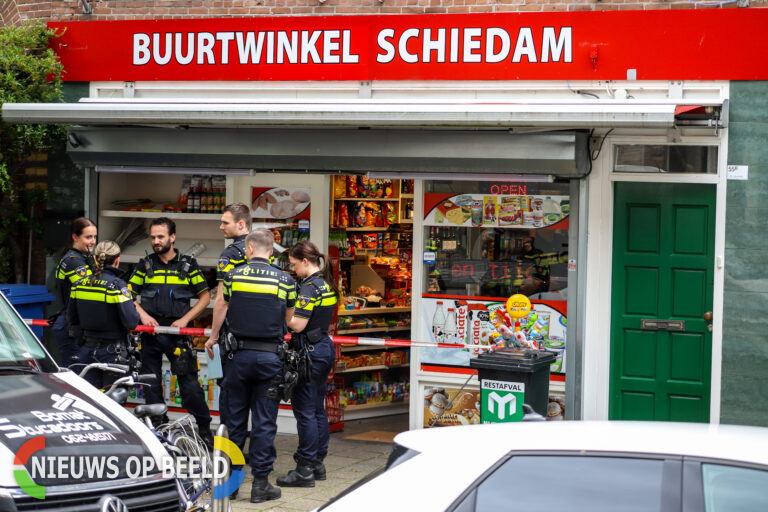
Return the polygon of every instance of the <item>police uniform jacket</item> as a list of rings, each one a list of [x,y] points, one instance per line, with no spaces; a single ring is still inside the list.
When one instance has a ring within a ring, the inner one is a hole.
[[[323,279],[321,271],[306,278],[299,283],[298,295],[294,315],[300,317],[309,319],[304,331],[307,332],[319,328],[323,335],[327,335],[329,326],[331,322],[337,302],[337,297],[331,286]]]
[[[62,301],[62,311],[66,313],[68,303],[70,299],[72,285],[81,279],[93,274],[95,263],[92,256],[84,253],[76,249],[72,248],[67,251],[58,264],[55,275],[56,283],[56,287]]]
[[[245,249],[245,239],[247,235],[241,235],[234,240],[232,244],[228,245],[221,254],[217,268],[217,281],[223,281],[229,272],[238,267],[247,263],[247,259]]]
[[[99,278],[93,275],[79,281],[71,287],[70,302],[68,308],[69,320],[71,324],[82,328],[84,337],[102,340],[124,340],[127,333],[138,325],[140,318],[133,302],[131,294],[125,282],[119,278],[120,270],[107,265]]]
[[[262,258],[253,258],[246,264],[231,271],[223,282],[223,298],[229,305],[227,312],[227,320],[230,332],[238,339],[249,340],[282,341],[286,309],[294,308],[296,298],[295,281],[289,274],[270,265],[269,260]]]
[[[191,309],[190,300],[208,289],[207,285],[194,258],[187,256],[183,256],[177,251],[176,257],[167,263],[162,262],[157,254],[152,254],[140,260],[129,280],[129,286],[132,293],[141,297],[141,307],[149,314],[159,320],[175,320],[183,316]]]

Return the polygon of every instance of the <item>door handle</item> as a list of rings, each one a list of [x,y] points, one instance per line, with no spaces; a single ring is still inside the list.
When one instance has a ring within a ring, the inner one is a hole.
[[[713,313],[712,311],[708,311],[703,314],[703,317],[706,321],[711,322],[713,318]]]

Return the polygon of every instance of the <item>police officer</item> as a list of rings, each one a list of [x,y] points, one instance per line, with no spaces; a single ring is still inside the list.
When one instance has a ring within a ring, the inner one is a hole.
[[[274,440],[277,428],[277,417],[279,401],[269,397],[267,391],[282,373],[283,364],[281,357],[284,321],[293,317],[295,298],[295,281],[286,273],[270,265],[269,261],[274,241],[273,235],[268,229],[260,228],[250,233],[245,240],[248,263],[231,271],[223,282],[224,307],[231,338],[235,339],[239,347],[228,366],[227,381],[232,441],[242,449],[246,438],[249,410],[253,416],[249,450],[253,481],[251,492],[251,502],[258,503],[279,498],[281,494],[280,489],[271,485],[268,480],[276,455]]]
[[[297,422],[299,444],[294,456],[297,466],[285,476],[277,479],[277,485],[288,487],[314,487],[315,479],[326,480],[326,470],[322,462],[328,452],[329,436],[329,426],[324,406],[327,386],[327,379],[335,361],[335,350],[328,332],[337,303],[338,292],[327,255],[321,254],[313,242],[303,241],[290,248],[289,261],[300,280],[296,307],[293,317],[286,322],[311,353],[311,380],[300,382],[294,389],[291,398],[292,409]]]
[[[95,362],[106,363],[115,363],[121,354],[125,355],[128,333],[138,325],[140,318],[126,283],[119,277],[122,273],[118,269],[120,254],[120,247],[114,241],[102,241],[96,245],[93,254],[97,265],[94,274],[80,280],[72,286],[68,312],[70,325],[80,327],[82,334],[79,360],[83,365]],[[92,370],[83,377],[98,388],[112,383],[119,376]]]
[[[133,295],[141,297],[141,304],[135,304],[143,325],[185,327],[209,305],[210,297],[207,285],[194,258],[179,253],[174,247],[176,236],[176,224],[169,218],[161,217],[150,222],[150,237],[154,253],[140,260],[129,280],[129,285]],[[156,374],[158,382],[162,382],[162,355],[166,355],[171,364],[171,372],[176,376],[182,400],[182,404],[195,418],[201,438],[209,447],[213,447],[213,437],[210,430],[211,417],[198,378],[197,359],[194,350],[185,337],[165,334],[143,334],[141,345],[142,370]],[[149,388],[146,394],[147,403],[164,403],[160,386]],[[198,302],[191,308],[189,300],[198,297]]]
[[[90,251],[96,246],[97,228],[92,221],[84,217],[79,217],[73,221],[70,238],[55,272],[55,283],[63,306],[53,324],[53,331],[60,357],[59,364],[66,367],[76,362],[79,348],[76,338],[80,336],[76,331],[70,334],[67,319],[67,314],[72,285],[79,280],[93,273],[96,266]]]
[[[232,203],[224,208],[221,218],[220,230],[224,233],[225,238],[235,238],[233,242],[224,249],[218,262],[216,279],[218,283],[211,330],[211,334],[205,345],[211,357],[213,357],[212,347],[225,337],[227,332],[225,323],[226,307],[223,298],[223,281],[229,272],[238,267],[247,263],[245,248],[245,239],[251,228],[251,212],[248,206],[242,203]],[[220,420],[231,431],[233,427],[229,424],[228,397],[228,391],[226,385],[226,367],[230,360],[224,350],[220,350],[220,354],[223,356],[222,363],[225,376],[217,382],[220,388],[219,403]]]

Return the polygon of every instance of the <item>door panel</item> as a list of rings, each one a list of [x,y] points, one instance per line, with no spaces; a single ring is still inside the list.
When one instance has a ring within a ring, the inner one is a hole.
[[[703,314],[712,308],[715,211],[715,185],[617,183],[615,190],[611,339],[610,418],[673,421],[709,421],[711,355],[711,334]],[[642,319],[685,321],[683,331],[642,328]]]

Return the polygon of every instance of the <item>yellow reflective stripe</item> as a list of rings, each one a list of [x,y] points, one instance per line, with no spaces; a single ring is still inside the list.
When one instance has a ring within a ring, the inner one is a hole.
[[[131,301],[121,293],[119,294],[114,295],[109,293],[106,297],[106,302],[112,304],[118,304]]]
[[[154,275],[156,276],[146,278],[144,282],[145,285],[156,284],[183,285],[189,284],[188,279],[182,279],[177,276],[173,275],[166,275],[160,276]]]
[[[231,291],[234,292],[238,291],[240,292],[279,295],[279,291],[277,285],[271,285],[236,281],[232,283]]]
[[[204,281],[204,278],[198,273],[196,273],[191,276],[190,277],[190,282],[194,285],[198,284]]]
[[[250,276],[242,275],[238,275],[233,278],[233,281],[245,280],[250,281],[259,281],[273,283],[276,285],[281,285],[277,278],[267,277]]]
[[[70,295],[71,298],[76,299],[95,301],[103,302],[105,297],[104,291],[96,292],[88,291],[80,289],[73,289]]]
[[[334,297],[328,298],[323,298],[319,305],[322,306],[331,306],[336,304],[337,300],[335,296]]]

